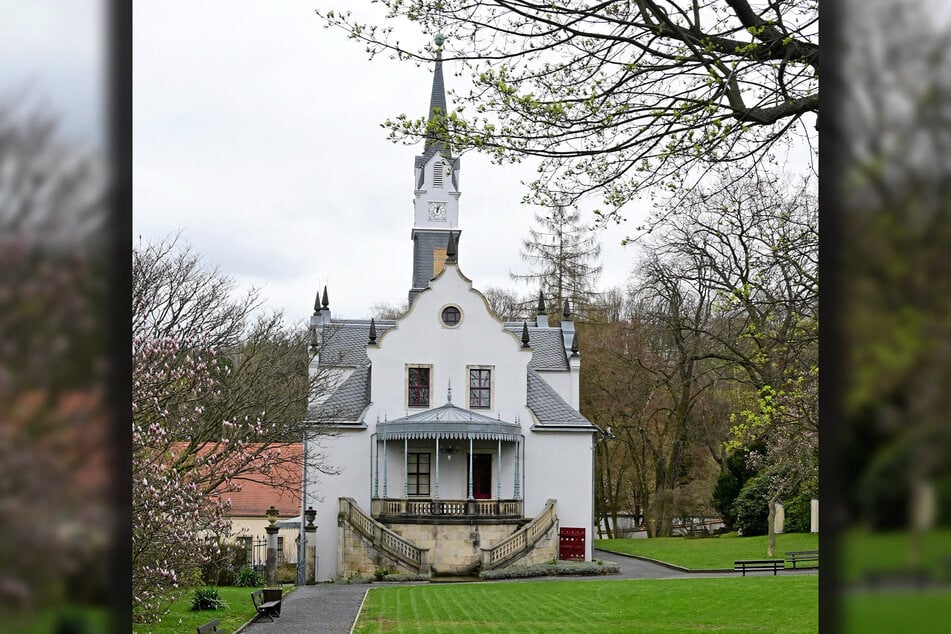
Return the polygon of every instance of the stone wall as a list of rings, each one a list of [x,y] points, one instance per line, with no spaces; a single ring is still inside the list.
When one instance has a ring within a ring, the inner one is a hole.
[[[533,548],[529,550],[528,554],[510,563],[509,565],[518,566],[529,565],[548,562],[558,557],[559,537],[558,522],[555,522],[552,526],[535,544]]]
[[[481,549],[495,544],[512,534],[522,526],[519,522],[486,524],[390,524],[389,529],[420,547],[429,549],[429,561],[433,575],[468,575],[476,571],[481,563]]]
[[[337,578],[344,579],[354,576],[370,577],[378,569],[383,568],[403,574],[417,574],[416,570],[409,568],[376,547],[346,521],[340,521],[338,525],[338,547]]]
[[[387,525],[391,530],[423,549],[428,549],[427,557],[433,576],[469,575],[478,572],[481,563],[482,549],[495,545],[519,529],[525,522],[501,522],[488,524],[456,524],[396,523]],[[385,568],[405,574],[415,574],[415,570],[409,569],[375,547],[347,522],[341,522],[338,528],[338,579],[354,576],[372,576],[376,569]],[[526,556],[514,561],[509,565],[524,565],[546,562],[558,556],[558,527],[557,522],[535,545]]]

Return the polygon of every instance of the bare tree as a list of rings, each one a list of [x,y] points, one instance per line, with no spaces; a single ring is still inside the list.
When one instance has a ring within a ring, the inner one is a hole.
[[[139,622],[158,619],[179,587],[177,581],[209,557],[216,546],[205,538],[226,536],[231,528],[227,516],[227,494],[240,489],[242,482],[253,481],[301,495],[302,472],[333,474],[336,470],[324,454],[297,450],[306,433],[308,440],[327,432],[307,410],[309,400],[334,385],[327,373],[309,374],[310,336],[305,326],[286,327],[281,314],[253,315],[258,306],[256,291],[234,298],[235,282],[204,264],[199,256],[170,239],[156,244],[139,245],[133,252],[132,273],[132,381],[132,516],[133,612]]]
[[[455,149],[476,148],[501,164],[528,156],[541,157],[540,176],[530,185],[533,202],[547,206],[576,202],[581,195],[599,193],[605,218],[617,217],[622,206],[655,185],[678,195],[710,165],[763,160],[792,135],[809,137],[819,105],[818,0],[771,2],[743,0],[608,0],[592,3],[555,3],[532,0],[386,0],[379,3],[386,12],[375,23],[359,20],[347,10],[317,10],[324,22],[365,46],[370,56],[382,53],[414,61],[433,61],[437,48],[410,48],[400,42],[401,22],[410,21],[412,31],[445,35],[444,59],[460,62],[471,75],[472,89],[453,96],[460,105],[440,118],[413,120],[403,115],[386,122],[394,139],[417,141],[428,134],[444,135]]]

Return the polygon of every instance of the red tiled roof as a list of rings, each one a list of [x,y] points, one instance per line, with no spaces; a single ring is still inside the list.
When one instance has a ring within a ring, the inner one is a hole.
[[[241,487],[241,491],[231,491],[221,494],[224,501],[231,500],[231,517],[265,517],[266,510],[273,505],[279,512],[279,518],[300,517],[302,470],[302,443],[293,443],[280,446],[282,460],[271,467],[273,480],[282,483],[281,487],[257,480],[242,479],[237,482]],[[185,443],[175,443],[175,448],[184,448]]]

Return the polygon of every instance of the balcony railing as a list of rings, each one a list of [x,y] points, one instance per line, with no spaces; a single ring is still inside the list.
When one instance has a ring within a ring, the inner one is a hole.
[[[459,500],[412,498],[395,499],[391,498],[374,498],[371,504],[371,513],[373,517],[442,518],[523,518],[523,500]]]

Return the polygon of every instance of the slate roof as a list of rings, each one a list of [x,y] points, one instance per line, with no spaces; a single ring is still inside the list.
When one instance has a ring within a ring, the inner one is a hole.
[[[342,382],[327,400],[309,410],[309,415],[315,420],[352,421],[358,421],[361,414],[369,404],[370,398],[370,387],[369,383],[370,367],[368,362],[361,367],[356,368],[347,379]]]
[[[323,329],[323,339],[320,351],[320,365],[326,367],[357,368],[368,364],[369,360],[366,354],[366,347],[369,340],[370,320],[364,321],[335,321]],[[379,339],[395,322],[388,320],[376,321],[377,338]]]
[[[533,353],[528,366],[530,370],[562,371],[568,371],[569,367],[564,347],[561,328],[547,328],[528,325],[529,343]],[[505,328],[517,336],[521,336],[523,322],[505,322]]]
[[[535,371],[530,369],[527,373],[528,388],[527,393],[527,405],[541,425],[575,426],[582,427],[592,426],[591,422],[562,399],[554,389]]]

